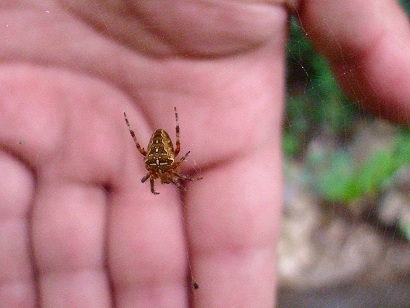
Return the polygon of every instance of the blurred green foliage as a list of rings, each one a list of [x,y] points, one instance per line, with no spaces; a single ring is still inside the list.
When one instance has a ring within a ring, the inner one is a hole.
[[[356,104],[352,103],[348,99],[340,89],[330,70],[326,60],[315,52],[307,39],[305,34],[294,18],[291,23],[291,39],[288,44],[288,70],[289,74],[288,79],[292,95],[288,97],[286,108],[286,122],[284,134],[284,150],[287,155],[294,156],[300,155],[312,137],[320,133],[330,134],[339,139],[344,139],[350,132],[352,121],[359,116],[364,116],[364,113],[359,110]]]
[[[343,94],[333,76],[326,60],[315,52],[297,21],[293,19],[290,26],[291,39],[288,44],[288,74],[289,94],[287,100],[283,144],[286,161],[297,159],[307,162],[305,171],[308,175],[309,183],[327,202],[336,202],[348,205],[358,199],[377,195],[402,167],[410,165],[410,135],[408,129],[398,129],[390,147],[385,149],[376,151],[370,155],[364,163],[359,164],[354,161],[353,154],[346,145],[354,130],[356,119],[371,121],[372,117],[361,110]],[[306,150],[313,139],[319,136],[324,136],[328,139],[335,140],[339,146],[329,153],[310,153],[306,158]],[[399,222],[399,227],[405,236],[410,240],[410,222]],[[409,15],[410,9],[410,0],[400,1]]]
[[[410,166],[410,139],[406,133],[398,135],[392,143],[391,147],[373,152],[363,164],[356,164],[351,153],[345,150],[337,150],[332,153],[326,154],[321,157],[321,167],[325,166],[322,170],[317,172],[312,180],[313,184],[323,197],[330,202],[334,202],[348,204],[360,198],[372,196],[380,192],[384,186],[389,183],[390,179],[404,166]],[[317,170],[318,163],[318,156],[313,163],[313,170]]]
[[[401,5],[405,10],[406,11],[408,16],[410,16],[410,1],[408,0],[401,0],[399,1]]]
[[[401,231],[409,242],[410,240],[410,220],[399,219],[399,227]]]

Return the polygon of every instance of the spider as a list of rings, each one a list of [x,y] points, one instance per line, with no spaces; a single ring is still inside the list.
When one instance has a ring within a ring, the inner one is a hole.
[[[175,149],[169,135],[164,129],[157,129],[152,135],[148,145],[147,150],[141,147],[136,138],[135,134],[130,125],[125,112],[124,113],[125,122],[138,150],[144,157],[145,166],[148,172],[141,180],[142,184],[149,179],[150,180],[151,192],[156,195],[160,193],[155,191],[154,184],[154,179],[160,179],[162,184],[163,183],[167,184],[172,183],[182,191],[186,191],[186,188],[180,184],[179,180],[188,181],[194,181],[201,180],[203,177],[196,178],[185,175],[179,173],[179,165],[184,162],[190,153],[190,150],[180,159],[176,162],[176,158],[180,151],[180,131],[178,114],[175,106],[174,108],[176,123],[176,146]]]

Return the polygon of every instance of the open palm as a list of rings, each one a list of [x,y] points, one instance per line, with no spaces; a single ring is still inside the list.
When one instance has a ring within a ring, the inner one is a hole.
[[[26,6],[9,3],[0,5],[2,16],[1,38],[0,95],[0,302],[2,306],[85,307],[127,306],[132,307],[187,307],[193,299],[200,307],[270,307],[274,301],[275,275],[275,245],[278,235],[282,188],[280,146],[284,84],[284,53],[287,13],[281,6],[211,1],[141,1],[135,2],[61,1],[28,1]],[[140,183],[146,172],[142,156],[136,149],[122,115],[126,112],[138,140],[145,149],[153,130],[164,128],[175,142],[174,105],[178,108],[181,130],[181,153],[192,152],[182,167],[182,173],[204,177],[200,182],[185,182],[188,191],[182,194],[175,186],[155,183],[159,195],[152,194],[148,183]],[[193,281],[199,284],[199,290],[193,290]]]

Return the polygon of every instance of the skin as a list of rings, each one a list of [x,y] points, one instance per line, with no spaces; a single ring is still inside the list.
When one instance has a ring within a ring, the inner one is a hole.
[[[285,49],[288,16],[285,7],[274,1],[85,1],[66,1],[2,0],[0,6],[0,289],[0,304],[5,307],[105,307],[186,307],[194,303],[198,307],[272,307],[276,297],[275,247],[279,236],[282,189],[280,141],[284,97]],[[410,118],[410,31],[408,19],[393,0],[307,0],[294,7],[313,43],[328,58],[341,85],[366,108],[384,117],[407,124]],[[174,140],[174,106],[178,107],[181,129],[181,153],[192,151],[182,173],[203,176],[200,182],[187,182],[188,191],[182,195],[174,185],[155,184],[160,195],[152,195],[148,183],[139,182],[146,173],[141,155],[136,150],[123,118],[125,110],[140,143],[145,147],[154,129],[164,128]],[[199,288],[193,292],[190,270]]]

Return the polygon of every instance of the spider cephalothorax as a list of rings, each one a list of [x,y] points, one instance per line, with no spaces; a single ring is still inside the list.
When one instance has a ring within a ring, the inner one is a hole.
[[[147,150],[141,147],[136,138],[134,131],[132,130],[126,115],[124,112],[125,120],[131,135],[138,150],[144,157],[145,166],[148,172],[141,180],[143,183],[150,178],[151,192],[154,194],[160,194],[154,190],[154,179],[160,179],[162,183],[172,183],[177,186],[180,190],[186,190],[186,188],[179,183],[179,180],[184,180],[193,181],[203,179],[201,178],[193,178],[187,175],[179,174],[179,165],[187,158],[191,151],[189,151],[180,159],[176,162],[175,160],[180,151],[180,137],[179,139],[180,131],[177,109],[174,107],[176,122],[176,145],[175,149],[168,133],[162,129],[157,129],[152,135],[148,145]]]

